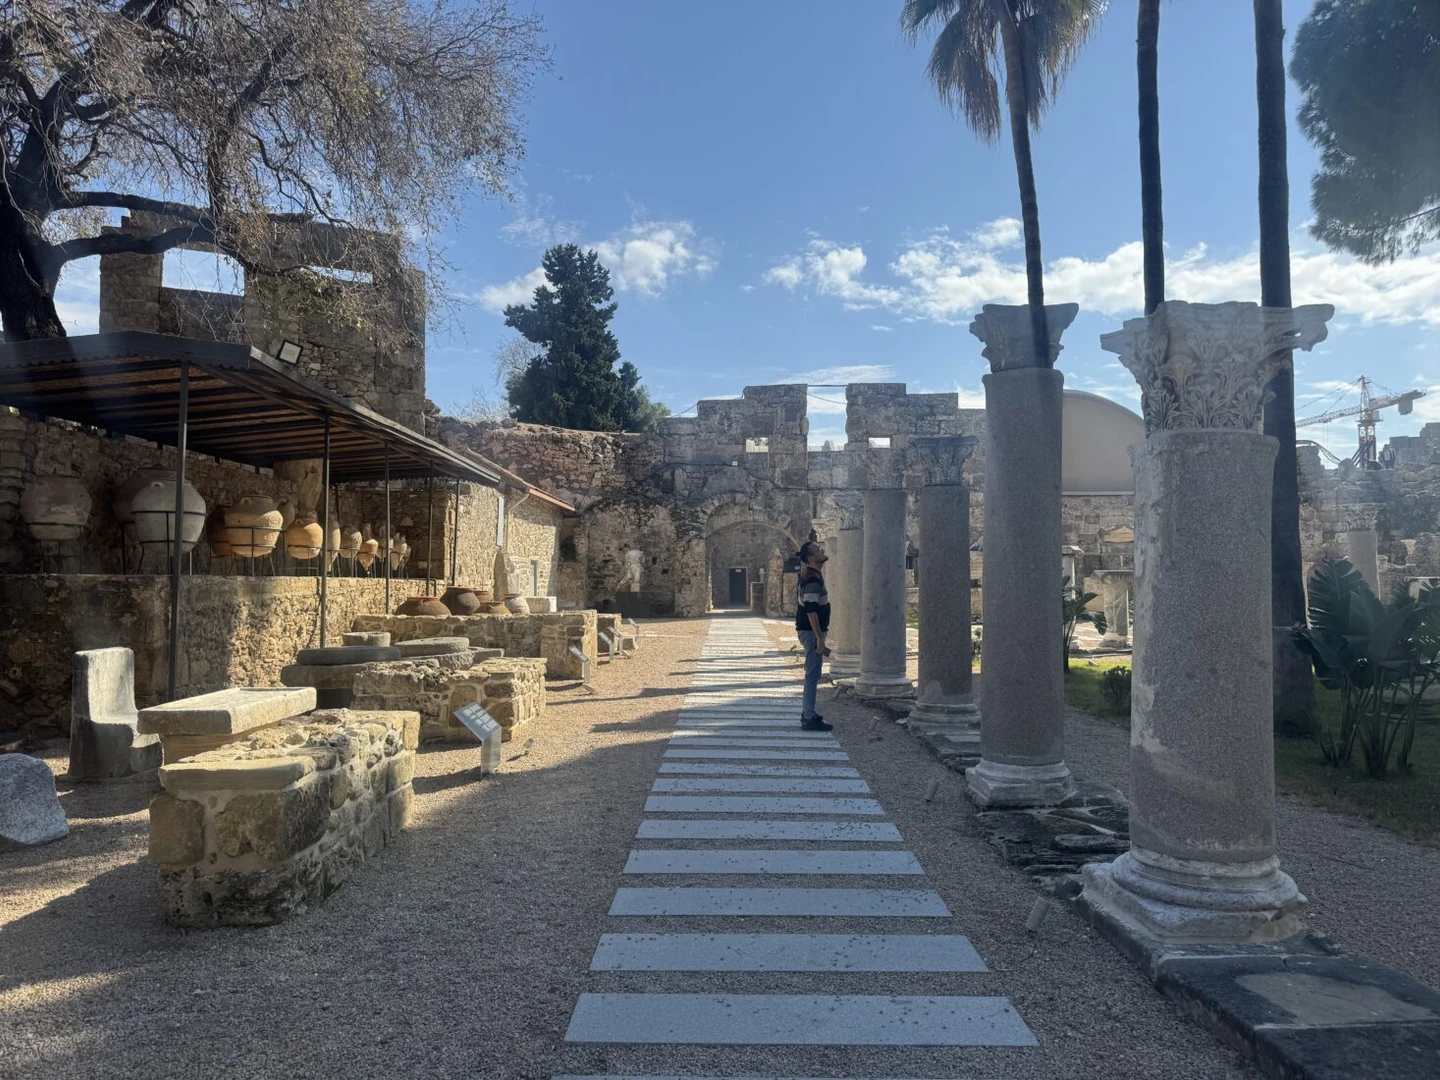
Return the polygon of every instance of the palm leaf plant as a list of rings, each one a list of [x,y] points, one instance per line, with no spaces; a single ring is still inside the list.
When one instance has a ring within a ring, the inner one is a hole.
[[[1091,614],[1086,612],[1087,605],[1099,595],[1092,592],[1086,593],[1077,589],[1072,593],[1069,588],[1070,580],[1068,575],[1062,578],[1062,615],[1063,623],[1062,656],[1063,670],[1068,673],[1070,669],[1070,656],[1074,631],[1081,618],[1089,617],[1102,635],[1109,628],[1106,616],[1102,611]]]

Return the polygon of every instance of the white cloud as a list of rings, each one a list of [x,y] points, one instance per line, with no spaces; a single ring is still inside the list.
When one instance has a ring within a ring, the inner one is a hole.
[[[740,286],[740,291],[747,294],[755,291],[757,287],[752,284],[744,284]]]
[[[527,303],[533,296],[535,289],[546,282],[546,276],[542,268],[537,268],[525,274],[500,285],[483,287],[473,298],[478,301],[481,307],[490,312],[502,313],[508,305]]]
[[[870,330],[878,332],[893,332],[894,328],[890,326],[882,324],[870,324]]]
[[[1020,220],[1012,217],[1003,217],[983,224],[970,233],[971,239],[980,247],[986,250],[1011,248],[1022,238],[1023,228]]]
[[[805,383],[809,385],[847,385],[851,383],[869,383],[894,381],[894,369],[890,365],[880,364],[863,364],[825,367],[792,374],[780,379],[781,383]]]
[[[1024,264],[987,245],[1005,238],[999,222],[991,222],[960,241],[941,230],[902,248],[889,265],[890,283],[877,283],[862,276],[869,260],[862,248],[813,238],[799,254],[766,272],[763,281],[835,298],[848,310],[883,309],[903,317],[946,323],[964,323],[985,303],[1024,304],[1027,292]],[[1440,249],[1404,258],[1386,266],[1369,267],[1350,257],[1303,246],[1298,239],[1292,255],[1292,287],[1296,303],[1332,303],[1342,315],[1364,322],[1440,324]],[[1127,243],[1098,258],[1063,256],[1050,261],[1046,269],[1046,293],[1054,302],[1077,301],[1083,309],[1117,318],[1138,313],[1142,304],[1141,243]],[[1213,258],[1203,244],[1167,261],[1167,292],[1171,297],[1197,302],[1258,299],[1258,260],[1253,251],[1227,259]]]
[[[99,289],[99,261],[97,257],[69,262],[62,270],[54,296],[57,312],[68,334],[75,335],[98,333]]]
[[[518,246],[544,249],[556,244],[573,242],[580,234],[579,223],[562,219],[554,215],[550,209],[553,204],[551,197],[543,194],[532,199],[520,190],[514,200],[515,218],[500,229],[500,237],[507,242]]]
[[[958,398],[960,409],[984,409],[986,404],[984,388],[970,388],[957,384],[955,388]]]
[[[710,244],[697,240],[695,228],[689,221],[671,222],[635,221],[620,233],[593,245],[601,260],[611,272],[612,281],[617,291],[636,291],[653,295],[663,291],[671,279],[689,273],[704,276],[714,269],[716,262],[705,250]]]

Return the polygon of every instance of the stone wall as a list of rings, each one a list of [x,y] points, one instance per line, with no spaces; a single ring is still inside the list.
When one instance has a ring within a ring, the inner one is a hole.
[[[397,837],[407,822],[413,798],[414,752],[418,744],[419,717],[415,712],[321,711],[259,731],[245,739],[159,769],[163,790],[151,803],[149,858],[160,866],[161,902],[166,921],[187,928],[273,924],[317,904]]]
[[[478,702],[503,729],[502,741],[512,740],[515,730],[544,713],[546,661],[541,658],[505,657],[485,660],[468,668],[453,670],[437,660],[420,660],[373,664],[355,678],[355,709],[413,710],[420,715],[420,738],[422,742],[475,742],[474,734],[456,720],[453,714],[465,705]]]
[[[68,733],[72,652],[121,645],[134,650],[136,702],[141,708],[162,702],[167,687],[169,579],[159,575],[0,575],[0,730],[32,724]],[[185,577],[179,690],[184,697],[232,686],[277,686],[281,667],[293,662],[298,649],[319,645],[318,578]],[[328,591],[327,641],[336,644],[357,616],[384,613],[384,585],[380,580],[331,579]]]
[[[389,631],[393,643],[428,637],[465,637],[475,648],[502,648],[507,658],[540,657],[546,661],[546,678],[572,680],[581,678],[581,664],[568,653],[572,644],[593,660],[596,655],[596,614],[592,609],[544,614],[488,614],[464,616],[432,616],[360,615],[354,620],[353,631]]]

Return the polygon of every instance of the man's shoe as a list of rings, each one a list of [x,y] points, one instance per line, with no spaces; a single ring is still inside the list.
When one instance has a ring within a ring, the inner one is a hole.
[[[801,720],[801,729],[807,731],[818,731],[823,732],[833,730],[833,725],[826,723],[821,715],[817,714],[810,718]]]

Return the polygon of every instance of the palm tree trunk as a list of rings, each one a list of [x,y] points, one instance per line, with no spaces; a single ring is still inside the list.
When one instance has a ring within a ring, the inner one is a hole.
[[[1012,16],[1000,20],[1006,71],[1005,79],[1009,120],[1020,195],[1027,279],[1027,301],[1029,305],[1037,366],[1050,367],[1051,363],[1043,285],[1043,267],[1038,216],[1038,203],[1035,185],[1024,80],[1024,66],[1020,58],[1018,32]]]
[[[1163,214],[1161,164],[1159,133],[1158,63],[1159,0],[1140,0],[1137,23],[1138,110],[1142,217],[1144,309],[1148,316],[1165,297],[1165,269],[1163,245]]]
[[[1258,193],[1260,248],[1261,303],[1266,307],[1292,307],[1288,234],[1288,192],[1283,15],[1281,0],[1254,0],[1257,84],[1259,177]],[[1271,399],[1264,409],[1264,431],[1279,441],[1272,493],[1272,624],[1279,628],[1306,621],[1299,526],[1299,496],[1294,405],[1293,355],[1270,385]],[[1311,664],[1287,632],[1274,633],[1273,698],[1277,720],[1312,722],[1317,710]]]

